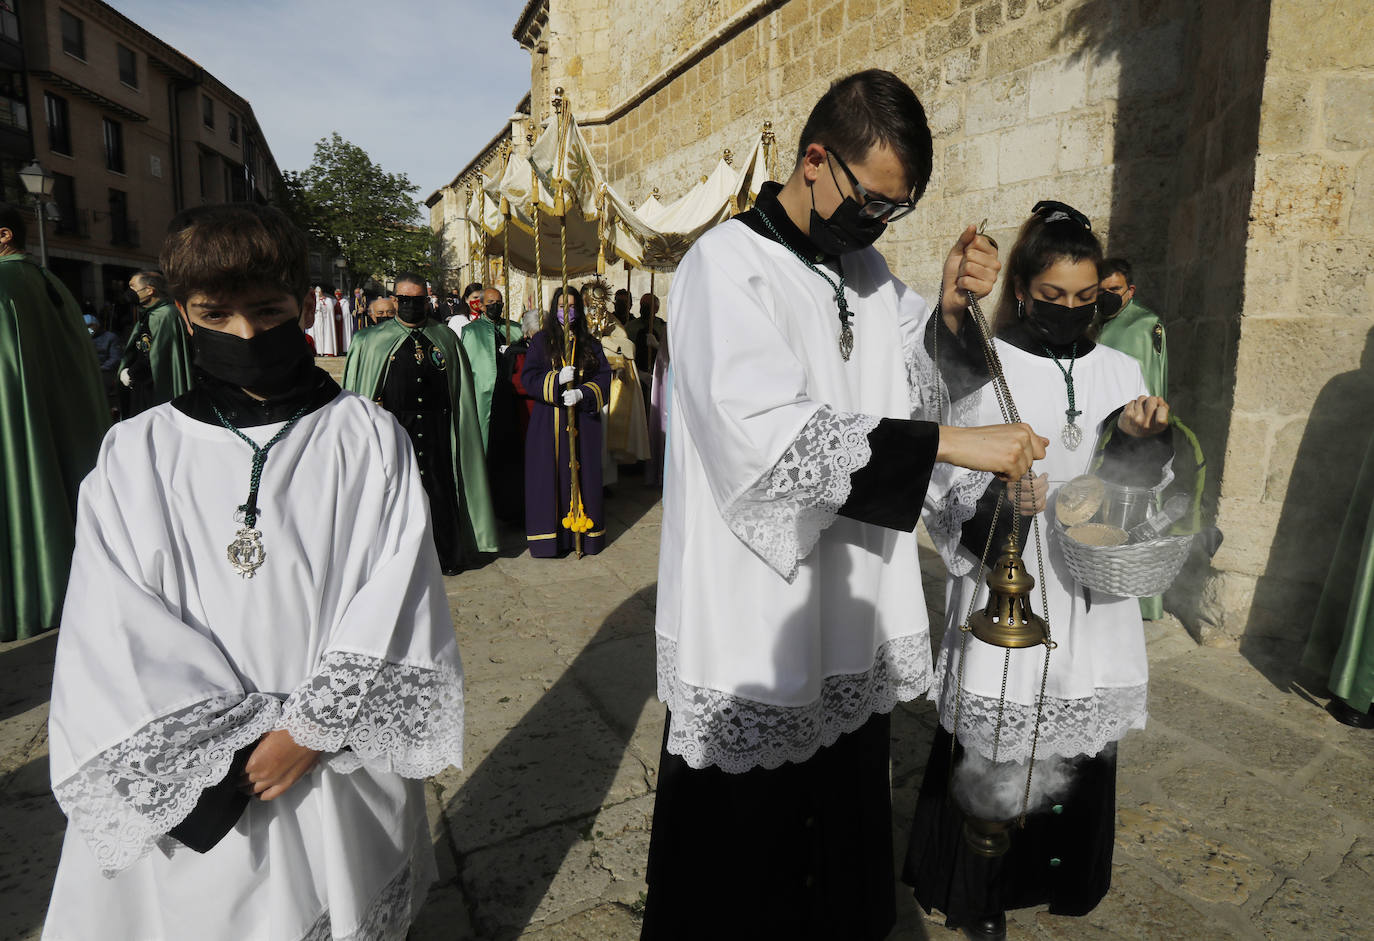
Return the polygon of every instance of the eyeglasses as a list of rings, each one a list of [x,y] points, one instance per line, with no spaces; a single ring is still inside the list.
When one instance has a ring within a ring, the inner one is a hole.
[[[862,219],[876,220],[889,224],[908,215],[915,210],[916,201],[911,198],[897,203],[880,197],[872,196],[860,183],[839,155],[827,149],[827,156],[832,156],[845,173],[852,187],[861,200],[859,215]]]

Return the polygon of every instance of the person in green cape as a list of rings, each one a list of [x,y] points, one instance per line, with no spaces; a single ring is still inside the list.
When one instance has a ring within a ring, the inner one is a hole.
[[[192,384],[192,356],[189,336],[180,319],[161,271],[140,271],[130,278],[129,289],[138,296],[139,318],[127,342],[119,370],[120,381],[129,391],[129,407],[124,417],[136,415],[156,405],[168,402],[190,389]]]
[[[93,345],[78,305],[65,286],[24,251],[26,226],[23,214],[13,206],[0,204],[0,474],[0,620],[0,641],[21,640],[56,626],[60,619],[74,545],[78,487],[96,463],[100,443],[110,423],[110,414]]]
[[[507,339],[507,321],[504,315],[503,297],[498,289],[488,288],[481,295],[480,314],[464,326],[458,333],[472,369],[475,393],[481,424],[484,449],[488,447],[493,400],[501,369],[500,362],[503,349],[522,335],[517,324],[509,323],[509,339]]]
[[[505,318],[503,295],[496,288],[487,288],[481,293],[480,314],[460,329],[458,334],[472,369],[475,395],[482,426],[482,435],[493,505],[498,518],[512,523],[520,521],[523,511],[523,444],[515,393],[511,378],[512,368],[506,347],[522,337],[521,327]]]
[[[405,272],[397,277],[395,289],[396,317],[356,334],[345,362],[344,387],[372,399],[394,415],[411,440],[429,501],[436,547],[444,574],[457,575],[475,552],[494,552],[498,549],[497,529],[490,495],[480,421],[471,367],[456,334],[431,318],[424,278]]]
[[[1334,556],[1316,611],[1312,630],[1303,658],[1304,667],[1329,675],[1327,683],[1332,698],[1327,707],[1334,719],[1356,728],[1374,728],[1374,443],[1372,439],[1354,489],[1347,516],[1342,527]]]
[[[1100,296],[1099,306],[1103,315],[1096,342],[1132,356],[1139,362],[1149,394],[1167,400],[1168,364],[1165,330],[1158,315],[1137,300],[1132,267],[1125,258],[1111,257],[1103,260],[1098,267]],[[1157,620],[1163,616],[1162,596],[1140,597],[1141,615],[1146,620]],[[1113,308],[1114,298],[1119,299],[1119,307]]]

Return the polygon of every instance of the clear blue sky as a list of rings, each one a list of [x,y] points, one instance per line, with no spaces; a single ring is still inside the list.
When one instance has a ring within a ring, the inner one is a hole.
[[[530,86],[530,56],[510,37],[524,0],[236,0],[107,0],[114,8],[193,59],[250,102],[281,169],[302,170],[311,163],[314,142],[336,130],[391,172],[404,172],[419,187],[418,202],[449,181],[503,125]]]

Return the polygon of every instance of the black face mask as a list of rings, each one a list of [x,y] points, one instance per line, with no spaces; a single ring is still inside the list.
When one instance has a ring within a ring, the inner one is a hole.
[[[397,315],[400,320],[410,324],[420,324],[429,317],[429,306],[427,298],[422,296],[397,296],[395,299],[397,303]]]
[[[1084,304],[1073,308],[1036,299],[1030,299],[1026,302],[1022,319],[1031,332],[1053,348],[1067,346],[1080,338],[1090,326],[1097,308],[1096,304]]]
[[[851,197],[846,197],[828,219],[824,219],[815,211],[814,188],[812,194],[813,208],[810,215],[809,236],[816,248],[826,255],[837,256],[862,249],[874,243],[885,231],[886,223],[875,219],[864,219],[859,214],[861,206]]]
[[[1113,318],[1124,307],[1122,296],[1110,291],[1102,290],[1098,294],[1096,304],[1101,317],[1104,322]]]
[[[496,301],[487,303],[485,307],[486,314],[492,319],[499,319],[503,309],[503,302]]]
[[[303,364],[310,356],[310,349],[298,320],[292,319],[248,339],[198,326],[191,336],[195,364],[211,377],[269,398],[289,391],[300,375]]]

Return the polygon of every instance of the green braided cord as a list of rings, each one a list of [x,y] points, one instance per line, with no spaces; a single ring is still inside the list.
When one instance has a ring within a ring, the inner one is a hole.
[[[842,323],[847,324],[849,319],[852,315],[848,308],[847,301],[844,294],[845,278],[842,267],[840,272],[838,285],[821,269],[786,243],[767,215],[755,207],[755,211],[771,234],[777,239],[778,243],[784,247],[808,268],[824,279],[834,292],[834,298],[839,308],[839,313]]]
[[[1066,370],[1057,357],[1047,346],[1041,345],[1046,353],[1054,362],[1064,376],[1066,383],[1069,408],[1066,413],[1069,425],[1076,424],[1075,419],[1081,413],[1076,410],[1074,385],[1072,373],[1076,358],[1076,341],[1071,348],[1069,366]]]
[[[244,525],[249,528],[254,528],[257,520],[257,497],[264,467],[270,449],[282,439],[308,410],[308,406],[302,406],[265,445],[260,446],[230,423],[215,405],[211,403],[212,410],[221,424],[250,446],[254,453],[250,481],[250,489],[247,502],[237,508],[244,513]]]

